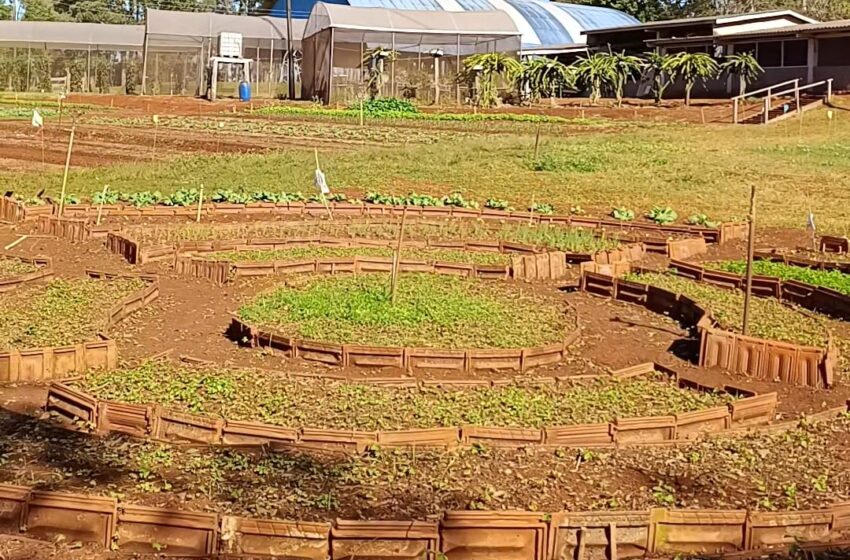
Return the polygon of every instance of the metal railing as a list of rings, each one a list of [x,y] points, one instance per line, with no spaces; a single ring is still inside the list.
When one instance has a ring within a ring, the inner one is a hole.
[[[831,78],[802,86],[800,86],[800,79],[789,80],[764,88],[733,97],[733,122],[737,125],[740,121],[739,116],[740,112],[739,108],[742,101],[748,98],[752,98],[761,94],[765,94],[764,100],[763,111],[764,124],[768,123],[770,119],[770,112],[772,109],[772,99],[782,96],[792,94],[794,95],[797,113],[801,113],[802,109],[800,95],[803,91],[826,85],[827,89],[826,98],[827,102],[831,101],[833,80]],[[778,91],[774,90],[793,83],[793,87]]]

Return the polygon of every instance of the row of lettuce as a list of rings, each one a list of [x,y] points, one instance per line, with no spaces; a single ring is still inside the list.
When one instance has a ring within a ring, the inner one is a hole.
[[[395,206],[448,207],[475,209],[483,208],[506,211],[525,210],[541,215],[554,215],[557,207],[547,202],[534,202],[522,208],[516,208],[507,199],[489,198],[483,202],[468,199],[457,191],[443,196],[414,193],[399,195],[368,192],[363,198],[350,198],[343,193],[333,193],[323,198],[318,194],[306,195],[301,192],[249,191],[222,189],[204,197],[205,202],[238,204],[257,203],[336,203],[369,204]],[[200,202],[201,194],[199,188],[179,189],[169,195],[158,191],[123,192],[107,190],[91,196],[90,203],[109,205],[124,204],[140,208],[158,205],[183,207],[196,205]],[[666,206],[655,206],[643,215],[647,220],[662,225],[675,223],[680,218],[676,211]],[[618,221],[627,222],[635,220],[638,215],[634,210],[620,207],[612,210],[609,215]],[[715,228],[719,222],[712,221],[706,214],[693,214],[684,221],[689,224]],[[23,201],[26,206],[40,206],[49,203],[45,198],[32,197]],[[70,193],[63,202],[67,205],[77,205],[85,202],[82,197]],[[585,213],[579,205],[568,209],[568,214],[581,215]]]

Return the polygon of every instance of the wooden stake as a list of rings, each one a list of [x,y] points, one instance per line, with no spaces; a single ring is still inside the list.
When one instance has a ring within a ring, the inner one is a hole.
[[[73,124],[70,135],[66,159],[61,190],[58,216],[61,218],[63,215],[66,192],[69,169],[73,145],[75,133],[75,124]]]
[[[533,219],[535,203],[535,198],[533,194],[532,193],[531,203],[529,209],[530,213],[529,218],[529,225],[533,225]]]
[[[159,116],[155,115],[151,118],[153,119],[154,129],[153,145],[153,149],[152,160],[156,158],[157,145],[158,129],[158,117]]]
[[[361,127],[364,126],[364,102],[361,96],[360,103],[359,123]]]
[[[44,132],[44,128],[43,124],[40,128],[41,140],[41,155],[42,171],[44,170],[45,164],[45,141]]]
[[[534,147],[534,155],[533,160],[536,161],[538,160],[539,152],[539,144],[540,138],[541,126],[542,125],[538,124],[536,131]]]
[[[196,223],[200,223],[201,217],[202,208],[204,197],[204,185],[201,183],[200,188],[199,198],[196,216]]]
[[[755,226],[756,214],[756,188],[754,184],[751,188],[749,218],[749,226],[746,269],[744,305],[742,327],[742,333],[745,337],[748,333],[750,313],[750,303],[752,291],[752,278],[753,274],[752,267],[754,256]]]
[[[96,225],[100,226],[102,215],[102,209],[105,201],[105,197],[109,187],[107,183],[104,187],[101,194],[101,199],[98,207],[98,211],[96,221]]]
[[[403,212],[398,234],[396,247],[393,256],[393,260],[391,278],[391,303],[394,305],[396,301],[397,285],[397,280],[399,272],[400,258],[400,254],[407,211],[407,206],[405,206]]]
[[[58,100],[59,107],[58,108],[58,125],[61,129],[62,120],[63,104],[63,98],[61,95]]]

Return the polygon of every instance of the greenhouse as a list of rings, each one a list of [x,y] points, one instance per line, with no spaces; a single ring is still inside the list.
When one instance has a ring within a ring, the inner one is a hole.
[[[500,52],[520,55],[521,34],[512,19],[504,11],[465,12],[398,10],[383,8],[362,8],[319,2],[314,7],[305,27],[303,43],[304,60],[302,74],[303,98],[336,103],[348,103],[372,94],[415,99],[427,102],[451,99],[460,102],[465,94],[464,87],[457,83],[456,77],[466,56],[479,53]]]

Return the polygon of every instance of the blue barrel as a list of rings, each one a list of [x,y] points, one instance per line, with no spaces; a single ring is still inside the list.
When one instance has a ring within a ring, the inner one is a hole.
[[[243,80],[239,84],[238,90],[239,94],[239,98],[241,102],[247,102],[251,100],[251,87],[248,82]]]

